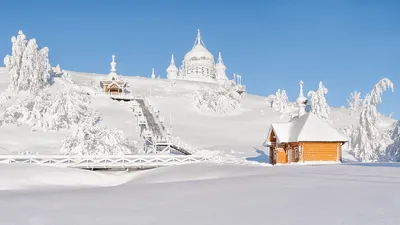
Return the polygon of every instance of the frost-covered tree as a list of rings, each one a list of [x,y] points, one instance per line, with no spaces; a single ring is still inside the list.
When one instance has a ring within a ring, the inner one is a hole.
[[[326,100],[325,96],[328,92],[328,90],[320,81],[318,91],[311,91],[308,93],[308,97],[309,97],[311,102],[310,107],[312,112],[320,118],[325,120],[329,120],[330,108]]]
[[[276,111],[283,113],[285,113],[289,112],[291,108],[291,103],[290,105],[289,99],[287,95],[285,90],[278,89],[275,95],[269,97],[272,98],[272,108]]]
[[[397,121],[395,124],[395,128],[392,135],[392,139],[395,141],[392,144],[387,147],[386,152],[386,158],[390,161],[396,162],[400,162],[400,121]]]
[[[105,127],[99,126],[94,126],[89,123],[81,123],[78,127],[71,135],[67,135],[63,141],[63,145],[61,149],[62,153],[70,155],[117,155],[132,154],[137,152],[136,142],[130,141],[125,137],[122,131],[118,130],[112,130]]]
[[[235,87],[231,82],[227,82],[216,89],[212,89],[208,87],[201,89],[194,94],[194,105],[203,112],[231,113],[237,109],[240,108],[243,97],[237,92]]]
[[[11,56],[7,55],[4,59],[4,63],[9,71],[10,77],[12,82],[12,86],[18,86],[18,82],[22,63],[22,59],[28,42],[25,35],[24,35],[22,31],[18,31],[18,36],[13,36],[11,40],[12,44],[12,54]]]
[[[0,108],[1,108],[4,102],[8,101],[11,97],[8,92],[7,89],[5,92],[4,90],[1,94],[0,92]]]
[[[271,107],[272,107],[272,105],[276,97],[275,95],[271,94],[270,96],[269,94],[265,100],[267,105]]]
[[[361,92],[355,91],[352,94],[351,92],[349,99],[347,100],[349,107],[349,108],[351,111],[351,115],[359,115],[361,111],[362,107],[363,101],[361,97]]]
[[[377,83],[373,88],[371,92],[367,94],[364,100],[360,115],[359,126],[355,135],[352,136],[352,146],[355,157],[363,161],[376,161],[383,157],[384,155],[388,140],[390,140],[390,136],[388,131],[382,131],[378,130],[377,125],[380,115],[377,110],[377,105],[382,103],[382,93],[388,89],[394,90],[393,83],[389,79],[385,78]]]
[[[99,115],[94,111],[89,109],[90,99],[87,95],[69,87],[62,87],[59,91],[54,93],[46,90],[40,92],[36,95],[27,96],[28,98],[13,105],[6,109],[5,112],[0,115],[0,125],[9,124],[11,123],[20,124],[24,123],[29,125],[32,130],[47,130],[58,131],[59,129],[68,128],[72,125],[85,122],[87,123],[96,124],[100,119]]]
[[[28,40],[21,30],[17,36],[12,37],[12,55],[7,55],[4,59],[4,63],[9,72],[11,80],[10,89],[14,91],[18,91],[25,90],[33,92],[37,92],[44,87],[50,84],[50,80],[52,72],[48,57],[48,48],[46,47],[39,49],[35,39]]]

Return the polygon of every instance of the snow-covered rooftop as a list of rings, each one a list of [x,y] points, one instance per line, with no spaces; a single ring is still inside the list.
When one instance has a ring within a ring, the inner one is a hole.
[[[318,118],[317,116],[310,112],[300,117],[293,121],[284,123],[272,123],[271,128],[274,132],[277,138],[278,142],[282,142],[286,143],[293,142],[347,142],[349,138],[335,129],[328,123]]]

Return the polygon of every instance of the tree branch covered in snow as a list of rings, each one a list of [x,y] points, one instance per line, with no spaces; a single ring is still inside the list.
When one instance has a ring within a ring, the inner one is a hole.
[[[371,98],[371,104],[375,106],[376,106],[381,103],[382,103],[382,98],[383,92],[387,90],[387,89],[391,89],[393,93],[394,91],[394,86],[392,82],[387,78],[385,78],[381,80],[373,87],[373,89],[370,94]]]
[[[0,94],[0,107],[2,107],[3,103],[10,99],[11,97],[8,90],[6,90],[1,93]]]
[[[203,112],[209,112],[228,113],[232,112],[239,108],[240,108],[242,97],[236,90],[235,86],[231,83],[226,82],[223,86],[222,84],[218,89],[212,89],[208,87],[201,89],[195,93],[194,98],[194,105]]]
[[[19,31],[17,37],[13,36],[11,40],[12,42],[12,55],[7,55],[4,59],[4,63],[9,72],[11,83],[9,88],[13,91],[27,90],[35,93],[51,83],[50,82],[52,73],[52,69],[49,62],[48,53],[49,49],[46,47],[39,49],[35,39],[31,39],[28,41],[22,31]]]
[[[79,125],[75,131],[72,134],[65,137],[61,151],[62,153],[74,155],[117,155],[132,154],[137,152],[137,143],[129,140],[125,138],[123,132],[119,130],[112,130],[105,127],[95,125],[95,126],[89,123],[84,123]]]
[[[33,129],[49,130],[56,131],[60,129],[67,128],[74,124],[78,124],[84,122],[89,122],[92,124],[96,124],[100,118],[96,112],[88,108],[90,101],[89,97],[71,88],[64,87],[58,92],[52,92],[45,90],[40,92],[36,95],[30,95],[24,100],[6,109],[4,113],[0,115],[0,125],[15,123],[26,123]]]
[[[311,108],[311,112],[312,112],[320,118],[324,120],[328,120],[329,118],[330,110],[331,110],[326,100],[325,96],[328,92],[328,90],[320,81],[318,91],[310,91],[308,94],[309,99],[310,97],[311,102],[310,106]]]

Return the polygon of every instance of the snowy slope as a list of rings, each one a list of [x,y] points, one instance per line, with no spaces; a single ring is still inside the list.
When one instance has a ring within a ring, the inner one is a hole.
[[[243,99],[242,106],[239,111],[231,114],[225,115],[214,113],[202,113],[193,106],[193,93],[203,87],[213,85],[199,82],[176,81],[176,82],[163,79],[149,79],[138,77],[124,77],[123,79],[128,81],[130,91],[136,95],[146,96],[155,106],[165,118],[167,126],[170,126],[170,119],[172,119],[172,125],[173,135],[195,147],[221,151],[243,158],[265,162],[268,158],[264,153],[265,147],[262,146],[268,132],[269,126],[272,122],[281,121],[283,122],[288,120],[288,116],[274,111],[265,104],[265,98],[260,96],[248,95]],[[91,81],[93,85],[97,85],[105,75],[101,76],[92,74],[69,72],[73,80],[77,83],[85,81]],[[116,127],[117,128],[126,130],[126,126],[121,124]],[[357,123],[356,118],[350,117],[351,123]],[[103,111],[102,114],[108,117],[109,113]],[[342,113],[347,113],[339,111],[338,116],[340,118]],[[332,113],[335,119],[336,113]],[[107,123],[107,117],[103,120]],[[342,119],[340,123],[344,123]]]
[[[0,191],[9,191],[22,190],[37,191],[61,189],[81,188],[115,186],[126,182],[132,179],[137,174],[120,173],[111,175],[76,169],[62,168],[56,167],[22,164],[0,164]]]
[[[166,126],[170,127],[170,119],[172,119],[172,125],[173,135],[194,147],[221,151],[238,157],[261,162],[265,162],[268,160],[266,148],[262,146],[267,134],[271,122],[288,122],[289,116],[273,111],[265,102],[265,97],[247,94],[243,100],[241,109],[231,114],[225,115],[214,113],[201,113],[193,104],[193,93],[204,86],[215,87],[215,85],[201,82],[173,81],[162,79],[150,79],[139,77],[127,77],[122,78],[128,81],[128,89],[135,95],[145,96],[160,112],[165,118]],[[99,89],[99,82],[107,76],[105,75],[66,71],[75,85],[90,94],[92,108],[99,112],[102,120],[102,124],[108,127],[122,130],[125,135],[140,141],[137,125],[131,112],[130,103],[113,101],[107,97],[94,95]],[[6,138],[0,140],[0,153],[9,154],[24,151],[39,152],[39,154],[55,154],[59,153],[62,141],[69,130],[62,130],[58,132],[44,132],[40,131],[32,132],[25,126],[17,127],[13,125],[0,127],[0,134]],[[339,128],[349,124],[358,124],[358,118],[349,115],[348,109],[338,109],[332,108],[331,119],[335,127]],[[0,72],[0,92],[7,87],[8,81],[6,70],[2,68]],[[73,85],[59,77],[51,88],[55,93],[63,85]],[[9,100],[1,107],[4,108],[12,104],[17,100]],[[345,158],[349,160],[355,160],[349,155],[344,153]],[[386,128],[394,122],[390,120],[382,128]]]

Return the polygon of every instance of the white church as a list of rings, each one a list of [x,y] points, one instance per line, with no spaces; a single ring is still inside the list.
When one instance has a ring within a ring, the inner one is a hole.
[[[219,54],[218,59],[216,64],[213,55],[207,49],[203,41],[199,29],[198,31],[197,38],[191,51],[186,54],[179,69],[176,67],[174,58],[173,54],[172,56],[170,64],[166,71],[167,71],[167,78],[174,80],[186,80],[208,82],[212,82],[227,81],[228,79],[226,72],[226,67],[223,62],[221,52]]]

